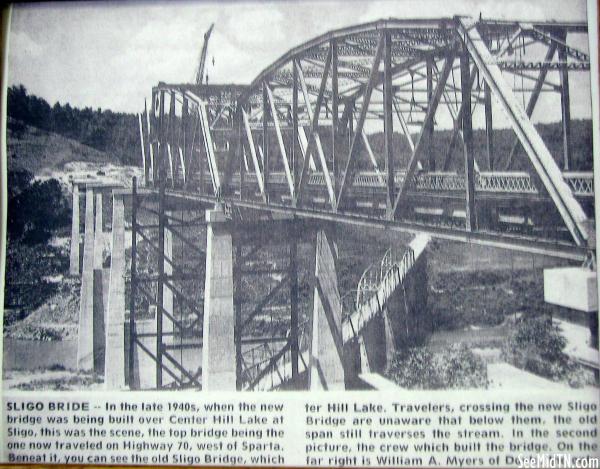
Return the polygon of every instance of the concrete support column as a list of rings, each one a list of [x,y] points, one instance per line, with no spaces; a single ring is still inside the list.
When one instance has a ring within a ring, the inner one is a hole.
[[[80,253],[79,249],[80,245],[80,235],[79,226],[80,222],[79,203],[79,187],[77,183],[73,183],[72,200],[72,222],[71,231],[70,254],[70,267],[69,272],[71,276],[79,276],[80,272]]]
[[[95,213],[93,275],[93,319],[94,329],[93,336],[94,358],[94,371],[100,373],[104,373],[105,333],[104,329],[105,323],[105,308],[107,301],[107,292],[105,291],[108,287],[102,267],[103,265],[104,246],[103,219],[103,196],[99,189],[95,195]]]
[[[310,390],[345,390],[343,356],[343,348],[341,336],[342,305],[337,282],[336,262],[337,258],[337,247],[324,231],[319,231],[316,238],[315,269],[315,281],[313,305],[312,330],[309,383]]]
[[[155,389],[157,386],[156,373],[156,361],[150,356],[148,352],[137,345],[134,351],[134,382],[130,384],[130,388],[141,389]],[[149,334],[156,334],[156,321],[153,317],[152,319],[137,319],[135,322],[136,333],[140,335]],[[156,338],[152,336],[137,338],[144,348],[154,355],[156,355]]]
[[[204,300],[202,367],[202,390],[236,390],[236,368],[234,338],[234,328],[235,320],[233,296],[233,264],[232,237],[226,226],[224,214],[219,210],[208,210],[206,214],[207,228],[207,249],[206,260]]]
[[[94,245],[94,269],[101,269],[103,261],[103,250],[104,246],[103,227],[103,195],[99,190],[95,196],[95,222]]]
[[[125,234],[123,197],[119,195],[114,195],[113,200],[111,261],[109,279],[109,290],[106,320],[106,343],[104,385],[106,389],[123,389],[125,385],[125,337],[124,332],[125,310]]]
[[[172,289],[166,283],[172,284],[173,267],[171,263],[173,260],[173,234],[168,228],[169,225],[167,223],[164,233],[164,254],[165,258],[164,265],[164,272],[165,282],[163,290],[163,300],[162,304],[164,312],[173,317],[174,313],[174,297]],[[175,343],[175,338],[173,334],[176,330],[173,322],[166,314],[162,314],[162,320],[163,344],[171,344]],[[163,386],[168,385],[175,380],[167,373],[163,373],[162,381]],[[167,216],[171,216],[173,213],[166,212]]]
[[[93,189],[86,187],[85,202],[85,223],[84,246],[83,263],[80,296],[80,306],[78,331],[77,365],[79,370],[85,371],[89,371],[93,369],[93,313],[94,277],[94,196]]]

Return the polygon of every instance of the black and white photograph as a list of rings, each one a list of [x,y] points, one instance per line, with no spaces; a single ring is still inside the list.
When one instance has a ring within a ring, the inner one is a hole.
[[[24,391],[144,390],[195,391],[451,390],[464,389],[571,392],[575,389],[598,388],[599,373],[593,145],[591,54],[585,1],[467,1],[139,2],[25,3],[12,5],[8,44],[6,128],[7,231],[3,328],[3,388]]]

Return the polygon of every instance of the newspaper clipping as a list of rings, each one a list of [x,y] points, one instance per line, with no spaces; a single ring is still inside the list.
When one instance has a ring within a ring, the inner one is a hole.
[[[364,467],[600,467],[600,386],[594,164],[598,154],[598,10],[593,0],[309,1],[242,1],[17,3],[3,12],[2,166],[3,234],[3,311],[0,463]]]

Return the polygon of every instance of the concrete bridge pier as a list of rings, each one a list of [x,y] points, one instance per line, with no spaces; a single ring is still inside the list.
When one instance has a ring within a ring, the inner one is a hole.
[[[108,299],[108,272],[106,276],[103,267],[104,243],[103,220],[103,195],[99,188],[95,194],[95,217],[94,240],[93,279],[93,330],[94,366],[94,371],[98,373],[104,372],[105,347],[105,309]]]
[[[310,349],[309,376],[309,389],[314,390],[340,390],[345,389],[345,380],[342,337],[341,333],[342,315],[342,303],[338,287],[336,266],[338,251],[332,234],[320,229],[316,237],[315,262],[315,280],[313,302],[312,327],[312,337]]]
[[[104,373],[104,385],[106,389],[125,389],[125,330],[124,326],[125,320],[125,239],[124,207],[123,195],[114,194],[113,201],[111,255],[111,263],[109,277],[108,302],[106,311],[105,340],[106,347]]]
[[[103,231],[103,192],[116,186],[111,184],[93,183],[85,183],[85,204],[84,208],[85,218],[82,267],[81,272],[80,303],[78,330],[77,366],[80,370],[104,373],[104,364],[106,339],[105,326],[107,321],[109,294],[109,269],[104,269],[103,262],[104,250],[109,234]],[[71,256],[73,272],[77,266],[75,260],[76,256],[78,233],[78,220],[79,204],[74,202],[80,195],[74,196],[72,233],[71,248]],[[79,186],[74,182],[74,192],[79,193]]]
[[[80,197],[79,184],[73,181],[72,188],[72,222],[71,231],[70,254],[70,259],[69,274],[74,277],[78,277],[80,274],[81,264],[80,253]]]
[[[163,299],[162,303],[163,313],[161,316],[163,337],[161,342],[165,345],[171,345],[175,343],[175,335],[176,329],[172,318],[174,314],[174,296],[173,291],[167,283],[171,284],[173,281],[172,277],[173,275],[173,235],[167,220],[164,232],[164,273],[165,281],[163,289]],[[174,381],[173,377],[167,373],[163,373],[162,382],[163,386],[167,386]],[[172,212],[166,212],[168,221],[172,215]]]
[[[91,187],[87,187],[85,193],[85,219],[83,264],[81,282],[80,307],[78,329],[77,365],[79,370],[86,371],[90,371],[94,369],[93,332],[94,328],[93,319],[94,275],[93,271],[94,263],[94,192]]]
[[[202,389],[212,391],[236,391],[236,363],[234,333],[235,318],[233,292],[233,258],[232,235],[227,225],[226,218],[222,210],[218,209],[206,210],[207,234],[207,241],[204,301],[203,334],[202,367]]]

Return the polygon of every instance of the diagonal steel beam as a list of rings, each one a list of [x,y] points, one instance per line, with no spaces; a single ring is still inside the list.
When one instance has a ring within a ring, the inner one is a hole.
[[[338,179],[338,162],[337,153],[338,141],[338,126],[339,110],[338,106],[339,102],[339,93],[338,80],[339,76],[338,63],[338,47],[337,40],[333,39],[330,42],[330,48],[332,56],[332,74],[331,79],[332,97],[331,108],[332,114],[331,137],[332,173],[333,171],[333,183],[334,195],[335,193],[336,186]],[[297,367],[297,356],[296,358],[296,369]]]
[[[338,196],[338,205],[341,204],[347,190],[353,179],[352,175],[358,149],[359,143],[362,138],[362,133],[365,120],[369,106],[372,92],[377,83],[376,79],[379,75],[379,65],[382,57],[384,46],[384,34],[381,34],[370,75],[363,97],[361,110],[354,134],[342,179]],[[354,119],[351,114],[349,119]]]
[[[145,148],[145,144],[142,119],[142,113],[138,114],[139,126],[140,142],[141,148],[142,166],[144,177],[145,182],[148,183],[148,172],[146,160]]]
[[[331,49],[327,55],[326,64],[322,78],[316,103],[311,122],[311,126],[303,164],[294,201],[296,206],[300,203],[304,188],[308,180],[307,176],[312,148],[316,143],[319,115],[322,104],[331,62]],[[295,61],[294,64],[298,70],[298,75],[305,101],[307,101],[307,110],[310,115],[310,103],[308,99],[308,92],[306,88],[306,83],[299,62]],[[336,205],[335,196],[332,192],[332,187],[329,172],[324,161],[322,161],[324,171],[324,175],[328,185],[328,189],[332,206],[335,210]]]
[[[150,114],[147,109],[146,104],[146,99],[145,101],[144,108],[145,112],[147,127],[147,137],[149,149],[149,170],[148,174],[149,176],[145,182],[147,185],[149,181],[153,182],[155,180],[154,175],[154,157],[153,144],[151,132],[151,123]]]
[[[295,67],[302,92],[302,97],[304,100],[304,105],[308,119],[312,121],[312,106],[310,103],[309,89],[302,69],[299,62],[297,62],[298,67]],[[313,156],[313,151],[307,154],[308,148],[308,139],[306,138],[306,134],[302,126],[300,130],[298,142],[300,143],[305,159],[308,154],[309,162],[309,169],[314,172],[317,168]],[[325,160],[325,154],[323,151],[323,146],[321,143],[321,137],[317,131],[315,134],[315,144],[321,165],[322,167]],[[328,177],[326,176],[325,182],[327,182]],[[319,108],[319,114],[321,111]]]
[[[546,78],[548,70],[548,67],[544,67],[540,71],[533,90],[527,105],[526,112],[527,116],[531,118]],[[516,138],[511,148],[505,169],[507,170],[511,168],[513,163],[515,154],[519,148],[519,139]],[[545,62],[551,61],[557,48],[557,44],[554,42],[550,44],[545,57]]]
[[[385,162],[386,182],[385,180],[386,190],[386,203],[387,213],[391,212],[393,205],[395,186],[394,153],[393,144],[393,115],[392,111],[393,105],[393,89],[391,71],[392,58],[391,43],[391,33],[387,30],[384,34],[384,83],[383,87],[384,105],[384,125],[385,153],[384,158]]]
[[[571,234],[575,243],[579,246],[585,245],[588,238],[587,218],[581,206],[573,195],[571,190],[563,178],[561,172],[542,139],[507,83],[505,82],[500,69],[485,45],[473,21],[466,18],[457,17],[456,22],[461,37],[478,69],[503,107],[534,169],[548,192]]]
[[[267,94],[271,109],[271,113],[273,120],[282,159],[291,197],[294,198],[294,184],[290,169],[290,167],[282,134],[278,115],[272,91],[266,82],[265,83]]]
[[[448,171],[452,158],[454,147],[456,143],[457,138],[462,135],[462,118],[465,108],[464,101],[462,101],[454,120],[454,124],[453,131],[448,149],[445,158],[443,166],[443,171]],[[472,89],[474,83],[477,75],[477,68],[473,66],[469,80],[469,89]]]
[[[455,55],[453,48],[448,54],[429,107],[415,145],[415,148],[409,161],[406,172],[405,178],[398,191],[392,212],[390,215],[392,219],[396,217],[400,204],[406,193],[412,179],[419,160],[422,155],[424,147],[424,136],[428,129],[431,122],[432,122],[442,95],[444,91],[446,82],[451,71]]]
[[[324,176],[332,208],[335,208],[335,194],[329,173],[320,137],[318,133],[318,122],[317,125],[314,137],[317,152]],[[312,109],[308,90],[303,71],[302,70],[298,63],[297,70],[307,114],[310,116]],[[308,143],[307,141],[304,152],[309,156],[309,168],[313,169],[314,163],[312,153],[312,151],[309,152]],[[329,68],[325,67],[321,85],[325,79],[325,85],[326,83]],[[331,48],[329,54],[330,59],[333,59]],[[331,60],[324,65],[331,64]]]
[[[402,114],[399,106],[396,99],[393,99],[393,104],[395,111],[403,132],[405,136],[412,151],[414,151],[414,143],[409,129],[405,119]]]
[[[208,123],[208,117],[205,103],[199,103],[198,106],[199,122],[202,133],[206,155],[213,185],[214,194],[218,194],[221,188],[221,183],[215,154],[213,144],[211,132]]]
[[[252,159],[259,188],[264,200],[266,201],[266,196],[264,191],[264,187],[262,175],[260,166],[256,152],[256,149],[249,122],[248,116],[244,109],[242,109],[242,113],[246,135],[248,143],[249,149]]]
[[[522,25],[518,23],[516,31],[513,34],[496,54],[496,57],[500,58],[501,57],[512,48],[512,44],[513,44],[515,40],[519,38],[523,31]]]

